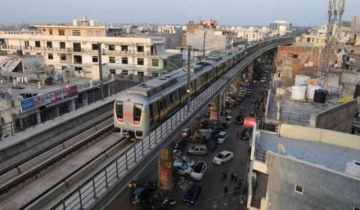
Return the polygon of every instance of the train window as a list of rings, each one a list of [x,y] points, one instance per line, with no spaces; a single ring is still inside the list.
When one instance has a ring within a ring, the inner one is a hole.
[[[159,101],[159,110],[161,111],[163,108],[163,102],[161,101]]]
[[[166,98],[163,99],[163,100],[164,109],[167,105],[166,100]]]
[[[149,106],[150,114],[150,125],[153,125],[153,120],[154,116],[153,109],[153,105],[151,105]]]
[[[117,118],[123,118],[123,102],[121,101],[117,101],[116,106],[116,112]]]
[[[133,113],[134,117],[133,115],[134,124],[139,124],[141,119],[142,109],[143,105],[141,104],[134,104],[134,115]]]
[[[170,94],[170,103],[173,103],[174,99],[173,101],[173,94]]]

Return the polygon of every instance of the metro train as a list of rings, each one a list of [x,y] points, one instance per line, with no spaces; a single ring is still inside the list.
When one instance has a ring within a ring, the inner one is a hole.
[[[247,47],[246,49],[242,48],[227,50],[215,56],[208,57],[191,68],[191,83],[190,81],[191,92],[187,93],[186,89],[187,81],[187,68],[183,68],[167,73],[160,77],[155,78],[146,82],[132,87],[121,93],[114,103],[114,131],[125,137],[129,137],[134,140],[139,140],[145,138],[148,133],[159,125],[179,109],[187,104],[187,98],[189,93],[194,97],[219,78],[230,69],[241,61],[247,54],[251,53],[268,42],[268,41],[255,43]]]

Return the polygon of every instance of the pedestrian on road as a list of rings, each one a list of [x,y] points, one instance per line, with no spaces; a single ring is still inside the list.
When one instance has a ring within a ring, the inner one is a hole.
[[[237,133],[237,138],[241,137],[240,136],[240,130],[238,130]]]
[[[226,196],[228,191],[228,188],[226,184],[224,186],[224,196]]]
[[[236,170],[234,173],[234,181],[236,184],[238,176],[237,171]]]
[[[232,172],[231,175],[231,182],[233,182],[234,178],[234,172]]]

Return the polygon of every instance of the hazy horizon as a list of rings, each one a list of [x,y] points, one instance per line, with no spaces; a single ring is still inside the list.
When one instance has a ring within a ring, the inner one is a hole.
[[[168,3],[170,2],[163,0],[156,0],[149,2],[143,2],[138,0],[130,1],[121,1],[109,0],[97,1],[75,0],[65,0],[54,2],[43,0],[13,0],[11,1],[0,1],[0,7],[2,11],[0,14],[0,22],[10,22],[21,23],[23,19],[25,23],[35,24],[38,23],[71,23],[72,19],[86,16],[101,23],[166,24],[185,24],[191,20],[198,22],[200,20],[213,18],[218,21],[220,25],[267,26],[271,22],[278,20],[284,20],[293,23],[294,26],[320,26],[327,23],[327,0],[302,0],[300,5],[299,1],[291,0],[254,0],[250,1],[240,0],[223,0],[221,3],[213,0],[198,0],[195,2],[187,0]],[[360,0],[348,0],[347,2],[343,20],[350,20],[352,16],[360,15],[359,9],[360,5]]]

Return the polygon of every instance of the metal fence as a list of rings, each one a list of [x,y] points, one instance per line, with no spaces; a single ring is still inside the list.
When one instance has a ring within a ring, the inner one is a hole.
[[[206,106],[208,102],[226,88],[226,85],[231,83],[235,77],[236,74],[240,72],[241,68],[237,68],[231,70],[192,100],[190,104],[190,110],[188,111],[187,106],[183,107],[174,115],[159,126],[142,140],[136,142],[133,146],[116,158],[99,172],[93,176],[68,196],[52,208],[56,210],[81,209],[86,209],[101,196],[106,192],[108,188],[114,185],[125,176],[141,161],[161,143],[165,140],[187,120],[201,109]],[[249,65],[248,64],[259,55],[250,54],[248,58],[242,61],[243,66]],[[264,51],[269,48],[264,47]]]
[[[273,112],[269,112],[267,118],[281,121],[282,122],[290,123],[295,124],[307,124],[311,121],[310,120],[311,115],[307,115],[295,113],[285,112],[280,112],[280,119],[278,119],[278,112],[276,111],[271,111]]]

